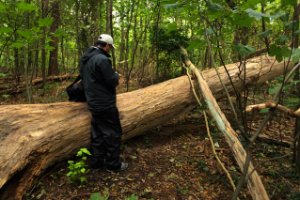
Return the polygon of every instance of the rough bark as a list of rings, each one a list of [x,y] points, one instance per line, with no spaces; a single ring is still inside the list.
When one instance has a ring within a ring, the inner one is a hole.
[[[41,172],[56,162],[63,160],[71,156],[81,147],[89,145],[90,116],[85,103],[60,102],[62,103],[42,104],[14,105],[4,105],[0,106],[0,164],[0,199],[21,199],[25,191],[32,185],[35,178],[39,176]],[[175,116],[191,109],[195,103],[188,79],[185,75],[159,84],[142,89],[118,95],[117,99],[120,112],[121,121],[124,133],[123,140],[128,139],[140,134],[144,134],[148,130],[159,125],[164,123]],[[251,84],[264,82],[283,73],[283,63],[277,63],[271,67],[272,62],[265,61],[263,64],[250,61],[247,65],[247,83]],[[223,89],[214,69],[203,72],[203,75],[211,89],[216,96],[221,95]],[[241,89],[242,81],[239,77],[239,73],[238,64],[232,64],[227,66],[232,79],[237,89]],[[224,84],[229,86],[230,82],[225,71],[222,67],[219,70]]]
[[[54,19],[52,24],[50,28],[50,36],[51,38],[50,45],[53,49],[50,51],[49,64],[48,72],[48,76],[54,75],[58,75],[59,74],[58,57],[58,49],[59,39],[58,37],[54,35],[58,28],[59,28],[60,22],[60,1],[55,0],[55,1],[52,2],[51,7],[52,12],[51,13],[51,17]]]
[[[299,108],[297,111],[293,111],[293,110],[289,108],[279,104],[276,104],[276,103],[272,101],[267,101],[269,102],[254,105],[250,105],[246,107],[246,112],[251,112],[257,110],[259,111],[260,110],[268,108],[272,109],[276,109],[290,116],[295,117],[300,117],[300,114],[296,112],[299,110]]]
[[[234,157],[242,172],[246,174],[245,176],[249,174],[249,181],[247,181],[247,185],[249,189],[251,195],[253,199],[258,200],[269,200],[269,198],[262,182],[258,174],[250,161],[249,163],[249,167],[245,169],[247,161],[247,156],[248,152],[246,152],[238,138],[237,134],[231,126],[225,115],[221,110],[206,81],[202,76],[202,75],[188,58],[187,51],[181,47],[181,54],[183,55],[184,59],[183,59],[186,66],[190,68],[195,74],[197,78],[199,87],[200,87],[203,97],[208,107],[210,113],[216,123],[218,128],[225,138],[227,143],[231,149],[233,153]],[[237,199],[236,197],[231,199]],[[234,190],[238,190],[237,188]]]

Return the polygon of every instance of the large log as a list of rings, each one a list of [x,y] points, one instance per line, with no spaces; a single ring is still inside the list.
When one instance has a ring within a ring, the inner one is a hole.
[[[4,94],[8,94],[11,95],[21,93],[25,91],[26,89],[26,81],[24,80],[18,85],[9,85],[3,86],[3,84],[4,83],[0,83],[2,86],[1,88],[0,86],[0,95]],[[46,77],[46,81],[60,81],[72,78],[75,78],[79,75],[69,74],[65,74],[63,75]],[[37,78],[33,80],[32,79],[31,85],[34,86],[43,83],[43,78]],[[13,82],[13,80],[9,81],[6,81],[10,79],[4,79],[4,82]],[[2,82],[2,80],[0,80],[0,82]]]
[[[21,199],[23,195],[37,177],[48,167],[59,161],[66,159],[72,155],[81,147],[89,145],[90,120],[90,116],[85,103],[62,102],[49,104],[7,105],[0,105],[0,199]],[[124,133],[123,138],[125,140],[144,133],[150,129],[166,122],[175,116],[191,109],[195,102],[187,76],[183,76],[165,82],[142,89],[118,95],[117,99],[120,112],[121,121]],[[247,63],[247,74],[246,83],[251,84],[262,83],[283,73],[284,63],[276,63],[272,60],[264,60],[262,63],[255,61]],[[204,77],[214,94],[221,95],[223,89],[214,69],[210,69],[203,72]],[[227,66],[230,75],[235,86],[238,90],[242,89],[243,83],[240,74],[242,74],[238,64],[232,64]],[[219,67],[222,80],[225,85],[230,86],[230,82],[223,67]]]

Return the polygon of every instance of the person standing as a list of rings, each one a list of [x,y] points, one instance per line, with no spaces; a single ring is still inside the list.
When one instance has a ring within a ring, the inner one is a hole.
[[[114,170],[118,171],[128,169],[128,163],[122,162],[120,158],[120,151],[122,130],[119,117],[119,112],[116,105],[116,88],[119,82],[119,78],[118,73],[113,70],[109,53],[112,48],[114,48],[113,38],[107,34],[101,34],[95,44],[86,51],[80,60],[80,74],[82,78],[84,88],[88,106],[92,116],[91,123],[92,130],[91,131],[91,151],[92,155],[91,164],[91,168],[96,169],[105,168],[109,170]]]

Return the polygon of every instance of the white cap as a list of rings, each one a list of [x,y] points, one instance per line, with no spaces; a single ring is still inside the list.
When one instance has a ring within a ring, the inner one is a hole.
[[[98,37],[98,41],[100,41],[104,42],[113,46],[114,49],[115,47],[113,43],[113,39],[110,35],[106,34],[102,34]]]

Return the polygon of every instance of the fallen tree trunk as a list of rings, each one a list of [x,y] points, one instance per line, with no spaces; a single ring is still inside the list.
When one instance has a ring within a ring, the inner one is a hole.
[[[246,152],[238,138],[238,136],[231,126],[225,115],[221,110],[206,81],[202,76],[202,75],[188,58],[187,51],[183,48],[181,48],[181,53],[184,58],[183,58],[185,65],[191,69],[195,74],[204,99],[211,115],[215,121],[218,128],[225,138],[228,145],[231,149],[236,160],[241,170],[245,175],[249,175],[249,180],[247,180],[247,185],[253,200],[269,200],[269,198],[262,182],[251,161],[247,161],[246,156],[248,152]],[[246,162],[249,162],[249,166],[245,169]],[[237,199],[238,195],[237,193],[237,197],[231,199]],[[238,188],[233,188],[236,190]]]
[[[89,145],[90,117],[89,112],[85,103],[60,102],[62,103],[21,105],[0,105],[0,199],[21,199],[23,195],[32,184],[34,179],[43,171],[48,167],[59,161],[67,158],[74,154],[80,147]],[[180,114],[191,109],[195,103],[189,82],[188,77],[184,76],[142,89],[118,95],[117,99],[120,112],[121,121],[124,133],[123,138],[125,140],[144,133],[148,130],[159,125]],[[284,63],[277,63],[273,66],[273,62],[265,61],[263,63],[257,62],[249,62],[247,65],[247,84],[253,84],[262,83],[283,73]],[[212,91],[220,97],[223,89],[214,69],[210,69],[202,73]],[[240,76],[242,73],[237,64],[233,64],[226,66],[236,89],[242,89],[243,83]],[[228,88],[231,84],[223,67],[219,67],[219,71],[223,82]]]
[[[17,85],[12,85],[0,88],[0,95],[5,94],[10,94],[8,95],[17,94],[23,92],[26,90],[26,85],[25,81],[22,81],[20,85],[16,86]],[[46,81],[60,81],[68,79],[77,77],[77,75],[71,74],[63,74],[65,75],[53,76],[46,77]],[[34,86],[43,83],[43,79],[41,78],[37,78],[33,80],[32,81],[31,85]]]

